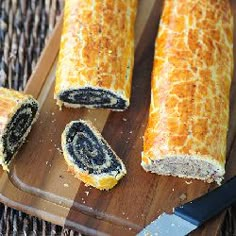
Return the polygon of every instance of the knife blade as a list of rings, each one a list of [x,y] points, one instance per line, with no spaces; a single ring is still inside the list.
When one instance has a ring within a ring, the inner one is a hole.
[[[211,218],[215,216],[225,209],[229,207],[232,203],[236,201],[236,176],[225,183],[219,187],[208,193],[196,199],[178,207],[174,208],[173,214],[163,213],[155,220],[138,233],[137,236],[156,236],[154,235],[163,236],[184,236],[188,234],[200,226]]]

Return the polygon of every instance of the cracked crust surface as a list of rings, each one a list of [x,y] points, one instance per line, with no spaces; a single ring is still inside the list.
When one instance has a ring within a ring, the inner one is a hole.
[[[59,59],[57,67],[56,77],[55,96],[59,104],[65,103],[61,98],[64,92],[77,89],[91,88],[105,90],[103,92],[110,91],[125,102],[125,106],[119,110],[123,110],[128,107],[130,98],[131,90],[132,74],[134,59],[134,25],[137,7],[137,0],[121,0],[117,1],[105,0],[102,1],[98,0],[87,1],[75,0],[69,0],[65,2],[64,21],[60,47]],[[89,106],[86,104],[82,104],[78,101],[78,105]],[[74,103],[71,107],[77,107]],[[97,106],[89,105],[90,108]]]
[[[220,182],[223,177],[226,158],[226,142],[229,114],[229,96],[233,67],[233,18],[228,0],[175,0],[166,0],[156,40],[154,62],[152,78],[151,100],[148,123],[144,137],[144,145],[142,157],[142,165],[145,170],[160,174],[174,175]],[[174,162],[177,169],[172,168]]]

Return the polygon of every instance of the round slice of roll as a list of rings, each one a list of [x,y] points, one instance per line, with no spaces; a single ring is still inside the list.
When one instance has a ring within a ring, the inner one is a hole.
[[[35,121],[38,115],[38,102],[30,95],[26,95],[16,91],[4,88],[0,88],[0,162],[4,170],[8,170],[8,166],[10,162],[17,152],[27,136],[30,131],[32,125]]]
[[[65,1],[64,16],[64,20],[56,76],[55,97],[58,105],[75,108],[79,107],[98,108],[104,108],[119,111],[126,109],[130,103],[131,88],[134,59],[134,31],[135,19],[137,8],[137,0],[113,1],[104,1],[96,0],[92,1],[72,0]]]
[[[234,64],[233,57],[233,17],[228,0],[191,0],[179,1],[165,0],[163,13],[161,19],[156,44],[152,78],[151,101],[148,124],[144,136],[144,147],[142,157],[142,165],[145,170],[162,175],[170,175],[179,177],[200,179],[209,182],[215,181],[220,184],[225,172],[226,152],[226,143],[229,115],[229,96]]]
[[[124,165],[122,161],[111,148],[94,126],[88,121],[79,120],[70,122],[65,128],[64,132],[62,134],[62,148],[65,159],[68,165],[68,170],[74,174],[75,176],[86,184],[94,187],[101,190],[108,190],[114,187],[123,176],[127,173]]]

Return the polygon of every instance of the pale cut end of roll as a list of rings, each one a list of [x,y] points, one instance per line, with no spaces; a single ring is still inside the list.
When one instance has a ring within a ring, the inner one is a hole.
[[[212,160],[212,158],[200,156],[201,155],[176,155],[178,154],[172,156],[170,155],[160,159],[153,160],[146,158],[142,157],[142,161],[141,166],[147,171],[161,175],[181,177],[182,178],[187,178],[203,180],[209,183],[215,181],[219,185],[220,185],[224,175],[225,174],[224,165],[221,165],[219,162]]]
[[[129,104],[129,98],[125,97],[125,95],[118,92],[113,92],[106,89],[99,88],[93,87],[83,87],[81,88],[67,89],[63,90],[56,94],[55,95],[55,99],[57,100],[57,104],[61,109],[63,105],[64,106],[70,108],[77,108],[86,107],[90,109],[97,108],[109,109],[115,111],[123,111],[128,108]]]
[[[36,120],[38,116],[38,103],[31,95],[27,95],[10,89],[0,88],[0,162],[4,170],[9,170],[9,165],[16,154],[24,142],[30,131],[33,124]]]
[[[114,187],[118,182],[127,172],[125,166],[120,158],[116,154],[104,139],[98,131],[90,122],[82,120],[70,122],[65,128],[64,132],[62,134],[62,146],[63,154],[68,166],[68,170],[73,173],[75,177],[79,179],[87,185],[92,186],[100,190],[108,190]]]

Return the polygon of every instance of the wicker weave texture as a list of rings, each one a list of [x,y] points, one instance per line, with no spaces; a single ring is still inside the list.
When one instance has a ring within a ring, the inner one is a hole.
[[[18,90],[23,90],[36,64],[44,46],[59,17],[63,7],[63,0],[0,0],[0,86],[8,87]],[[3,204],[0,204],[0,235],[80,235],[72,230],[64,229],[61,227],[39,219],[8,207]]]
[[[58,19],[63,7],[64,0],[0,0],[0,86],[12,88],[22,91],[25,87],[28,80],[36,64],[44,46]],[[39,219],[8,207],[0,203],[0,235],[80,235],[79,233],[72,231]],[[221,235],[226,236],[236,235],[236,206],[227,211],[226,218],[223,225]]]

